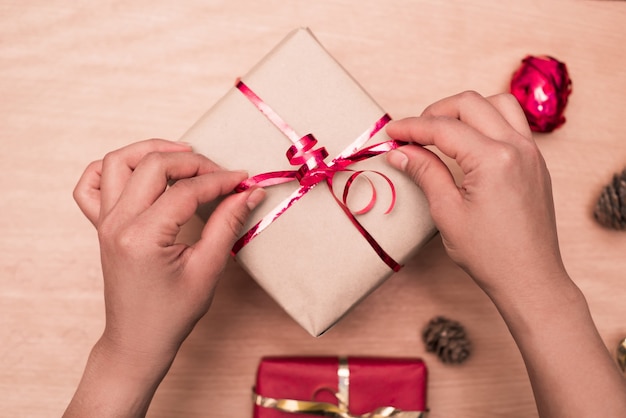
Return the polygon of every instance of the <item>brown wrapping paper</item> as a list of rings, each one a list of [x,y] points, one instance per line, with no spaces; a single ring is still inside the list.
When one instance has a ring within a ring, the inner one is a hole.
[[[388,278],[393,272],[380,258],[338,206],[324,182],[310,191],[236,255],[237,260],[259,284],[303,327],[314,336],[319,336],[339,320],[347,311]],[[312,134],[329,151],[329,162],[385,113],[323,48],[308,29],[299,29],[292,32],[248,73],[242,80],[271,107],[300,135]],[[287,160],[284,153],[292,143],[256,109],[241,92],[234,87],[187,132],[182,139],[193,145],[194,149],[226,168],[248,170],[251,175],[272,171],[296,169]],[[389,186],[379,175],[368,176],[376,185],[379,203],[373,210],[357,218],[379,244],[397,261],[402,263],[419,249],[435,232],[424,195],[413,182],[386,164],[384,154],[353,165],[351,169],[377,170],[384,173],[394,182],[397,192],[397,203],[391,214],[383,214],[391,198]],[[298,187],[297,181],[269,188],[266,200],[256,209],[246,227],[250,228]],[[365,180],[357,180],[351,188],[349,206],[359,208],[368,201],[371,191]],[[335,194],[341,196],[346,175],[341,173],[335,177]],[[383,128],[365,146],[388,140]]]

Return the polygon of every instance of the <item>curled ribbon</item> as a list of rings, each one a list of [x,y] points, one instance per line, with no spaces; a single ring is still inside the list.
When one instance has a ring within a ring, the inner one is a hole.
[[[262,396],[253,391],[253,400],[255,405],[266,408],[271,408],[282,412],[337,418],[426,418],[428,411],[403,411],[391,406],[385,406],[377,408],[370,412],[360,415],[352,415],[349,411],[349,370],[347,360],[344,356],[339,359],[338,374],[338,392],[332,394],[339,400],[337,405],[325,402],[295,400],[291,399],[278,399]]]
[[[353,213],[346,205],[351,184],[365,171],[355,171],[348,168],[351,164],[388,152],[408,143],[403,141],[390,140],[361,149],[361,147],[391,120],[386,113],[329,163],[324,162],[329,152],[323,147],[315,148],[318,142],[312,134],[300,137],[278,114],[243,82],[239,79],[236,86],[255,106],[272,123],[293,143],[285,154],[291,165],[298,166],[297,170],[278,171],[259,174],[249,178],[236,187],[235,191],[240,192],[254,186],[265,187],[298,180],[300,187],[268,213],[236,242],[232,249],[233,254],[237,253],[295,203],[319,183],[325,182],[336,202],[352,223],[384,262],[394,271],[399,271],[402,266],[388,254],[384,250],[354,216],[365,213],[373,207],[376,200],[376,190],[371,180],[367,179],[372,189],[372,196],[368,204],[360,210]],[[333,190],[333,179],[336,172],[353,172],[346,183],[342,199],[337,198]],[[392,196],[391,202],[385,213],[390,213],[395,203],[395,189],[391,180],[382,173],[375,171],[371,172],[382,177],[390,187]]]

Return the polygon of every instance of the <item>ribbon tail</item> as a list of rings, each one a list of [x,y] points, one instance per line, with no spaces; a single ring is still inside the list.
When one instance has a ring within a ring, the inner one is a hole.
[[[391,121],[391,117],[387,114],[385,114],[365,131],[354,141],[339,154],[336,158],[341,159],[345,158],[353,154],[359,150],[364,144],[381,130],[385,125]]]
[[[246,245],[257,236],[279,217],[297,201],[301,198],[318,183],[306,186],[302,186],[295,191],[288,197],[279,204],[241,237],[237,241],[231,250],[231,254],[234,256]]]
[[[336,158],[333,162],[337,161],[343,163],[345,166],[345,162],[349,162],[349,164],[355,163],[361,161],[383,154],[396,149],[402,146],[411,144],[410,142],[398,140],[389,140],[384,142],[378,143],[362,149],[359,151],[345,157],[340,158]]]
[[[268,187],[285,183],[297,180],[297,171],[276,171],[274,172],[269,172],[260,174],[250,177],[239,184],[234,191],[238,193],[255,186],[260,187]]]
[[[362,235],[386,265],[390,267],[394,272],[398,272],[402,267],[402,265],[395,261],[378,243],[374,238],[358,221],[351,211],[335,194],[333,190],[331,178],[327,178],[326,181],[331,193],[331,194],[337,203],[341,208],[352,223]]]

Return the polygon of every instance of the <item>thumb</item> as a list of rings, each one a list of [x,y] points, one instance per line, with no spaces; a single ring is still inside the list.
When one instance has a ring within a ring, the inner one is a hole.
[[[459,192],[453,177],[449,169],[436,154],[429,150],[420,146],[409,145],[392,151],[387,154],[387,160],[393,167],[407,174],[418,186],[424,193],[429,203],[433,217],[436,217],[437,208],[446,208],[445,204],[449,198],[454,198],[460,196]]]
[[[208,264],[216,265],[217,261],[225,263],[231,249],[235,242],[243,232],[243,228],[252,210],[264,199],[266,192],[260,188],[253,188],[243,192],[232,195],[223,200],[217,207],[208,220],[202,232],[201,238],[194,246],[195,252],[202,254],[201,258]]]

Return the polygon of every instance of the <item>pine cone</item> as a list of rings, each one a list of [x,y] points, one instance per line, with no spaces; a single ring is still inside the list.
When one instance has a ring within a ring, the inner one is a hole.
[[[428,352],[434,352],[445,363],[462,363],[467,359],[471,352],[471,344],[467,337],[463,326],[459,323],[441,316],[432,319],[423,330],[422,337]]]
[[[621,230],[626,229],[626,169],[620,174],[615,174],[611,183],[604,188],[594,210],[594,218],[602,225],[606,227]]]

